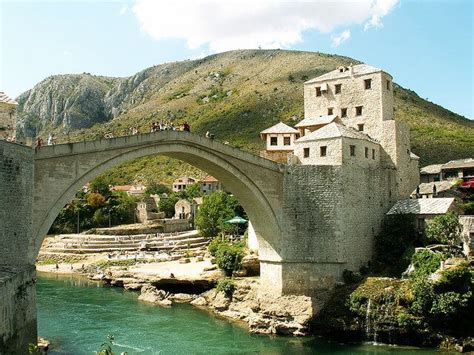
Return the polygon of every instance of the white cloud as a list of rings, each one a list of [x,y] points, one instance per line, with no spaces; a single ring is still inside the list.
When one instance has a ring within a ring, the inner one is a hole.
[[[124,15],[127,13],[128,9],[128,5],[124,4],[123,4],[120,9],[119,11],[119,15],[123,16]]]
[[[380,26],[382,18],[389,13],[399,0],[295,0],[291,1],[285,0],[219,0],[176,0],[172,1],[136,0],[133,9],[143,31],[156,40],[172,38],[185,40],[189,48],[195,49],[207,45],[212,52],[241,48],[285,48],[301,41],[304,31],[315,30],[324,33],[330,33],[338,28],[365,24],[367,28]],[[343,38],[340,43],[348,38]]]
[[[346,41],[351,37],[351,32],[348,30],[346,30],[344,31],[338,35],[334,35],[331,37],[332,41],[332,45],[333,47],[337,47],[341,44]]]

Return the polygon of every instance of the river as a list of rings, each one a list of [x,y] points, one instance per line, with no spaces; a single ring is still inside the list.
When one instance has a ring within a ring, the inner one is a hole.
[[[314,337],[302,338],[250,335],[244,327],[226,320],[217,318],[206,312],[189,305],[175,305],[171,308],[161,308],[137,302],[137,292],[124,291],[120,288],[103,287],[83,278],[43,274],[39,273],[37,286],[38,328],[39,335],[53,342],[53,351],[49,354],[91,354],[99,349],[109,333],[115,336],[115,343],[113,349],[117,355],[124,351],[133,354],[261,354],[269,355],[278,354],[380,354],[394,353],[415,354],[433,354],[436,350],[410,348],[368,344],[354,345],[346,345],[338,344]]]

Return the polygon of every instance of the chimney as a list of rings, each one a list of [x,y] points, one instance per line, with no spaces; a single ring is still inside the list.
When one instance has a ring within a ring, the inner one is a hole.
[[[353,74],[353,63],[350,63],[349,68],[349,74],[352,78]]]

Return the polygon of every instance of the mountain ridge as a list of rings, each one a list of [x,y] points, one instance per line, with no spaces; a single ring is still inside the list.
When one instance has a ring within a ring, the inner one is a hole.
[[[147,68],[129,77],[118,78],[80,74],[50,76],[18,97],[19,131],[24,134],[55,132],[60,138],[68,134],[74,139],[92,139],[101,137],[106,131],[112,131],[116,134],[126,134],[131,127],[137,126],[145,133],[152,122],[165,118],[178,124],[188,120],[194,132],[202,133],[211,130],[219,139],[228,141],[235,146],[255,152],[263,148],[258,132],[280,121],[293,125],[303,117],[303,82],[335,69],[339,65],[362,63],[352,58],[316,52],[306,52],[279,50],[237,50],[212,55],[201,59],[166,63]],[[422,165],[470,156],[474,145],[474,123],[466,118],[421,98],[413,91],[394,84],[395,119],[410,124],[413,150],[420,157]]]

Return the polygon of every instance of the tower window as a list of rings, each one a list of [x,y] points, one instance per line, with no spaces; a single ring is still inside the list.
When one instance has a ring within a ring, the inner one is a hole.
[[[290,137],[284,137],[284,144],[285,146],[289,146],[291,144],[290,139]]]
[[[317,97],[321,96],[321,87],[316,87],[316,95]]]
[[[365,81],[364,79],[365,88],[366,90],[371,89],[371,85],[372,79],[366,79]]]
[[[328,115],[333,115],[333,108],[328,108]]]
[[[347,108],[342,108],[341,111],[341,117],[347,117]]]
[[[391,88],[391,84],[390,80],[387,80],[386,82],[386,86],[387,90],[390,90]]]
[[[364,107],[360,106],[357,106],[356,109],[356,116],[361,116],[362,114],[362,108]]]
[[[321,146],[320,149],[320,156],[322,156],[322,157],[327,155],[327,146]]]
[[[335,94],[340,94],[341,92],[342,84],[336,84],[335,87]]]
[[[369,151],[368,147],[365,147],[365,158],[369,158]]]
[[[310,153],[310,148],[304,148],[303,151],[304,158],[308,158]]]
[[[270,137],[270,145],[272,146],[276,146],[277,144],[277,137]]]
[[[376,160],[375,159],[375,149],[372,149],[372,159]]]
[[[357,127],[358,125],[358,129],[359,131],[363,131],[364,129],[364,124],[358,124]]]
[[[350,156],[354,156],[356,155],[355,148],[356,148],[355,145],[350,145]]]

